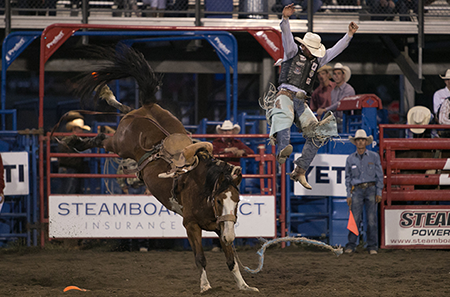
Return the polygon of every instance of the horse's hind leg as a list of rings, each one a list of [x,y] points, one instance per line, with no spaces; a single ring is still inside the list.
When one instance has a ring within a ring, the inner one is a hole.
[[[200,271],[201,275],[200,280],[200,292],[202,293],[212,288],[207,278],[206,271],[206,258],[205,258],[201,240],[202,240],[202,236],[201,232],[202,232],[199,226],[195,224],[190,224],[187,226],[185,226],[190,244],[192,249],[194,253],[196,266]]]
[[[125,114],[133,110],[131,107],[124,105],[118,101],[117,100],[113,93],[107,85],[104,85],[101,90],[100,89],[99,96],[100,98],[105,100],[108,104],[109,105],[119,110],[123,113]]]
[[[237,285],[239,290],[254,291],[259,292],[258,288],[248,286],[241,274],[239,268],[239,266],[236,260],[232,245],[225,245],[223,241],[221,240],[220,240],[222,248],[225,254],[227,264],[229,269],[232,273],[235,279]]]

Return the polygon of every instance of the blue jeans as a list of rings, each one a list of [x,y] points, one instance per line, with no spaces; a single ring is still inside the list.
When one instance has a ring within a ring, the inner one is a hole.
[[[367,250],[378,250],[378,226],[377,215],[376,190],[376,186],[372,186],[365,189],[355,187],[352,196],[352,200],[351,209],[353,213],[355,220],[357,226],[359,227],[362,219],[363,210],[364,206],[366,210],[367,222]],[[350,249],[354,251],[356,247],[358,237],[353,232],[349,231],[348,238],[348,242],[345,249]]]
[[[294,161],[296,165],[305,170],[308,170],[310,165],[312,162],[318,151],[319,147],[313,144],[312,139],[306,138],[306,141],[303,147],[302,151],[302,155]],[[290,127],[277,132],[277,147],[276,154],[279,155],[282,149],[283,149],[289,144],[290,140]],[[305,109],[304,101],[296,98],[293,99],[294,118],[293,122],[301,129],[301,124],[299,120]],[[288,118],[287,114],[291,115],[290,109],[279,109],[273,114],[272,121],[273,123],[277,121],[282,117],[284,119]],[[320,139],[314,139],[316,143],[320,143]]]

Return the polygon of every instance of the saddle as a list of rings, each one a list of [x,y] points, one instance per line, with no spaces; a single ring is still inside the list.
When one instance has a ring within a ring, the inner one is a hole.
[[[180,133],[176,133],[170,135],[162,141],[162,146],[158,154],[159,158],[163,159],[170,164],[171,170],[165,173],[158,174],[158,177],[163,178],[171,178],[190,171],[194,169],[198,164],[198,158],[195,154],[199,149],[203,148],[212,153],[213,147],[211,143],[207,142],[203,142],[193,143],[192,139],[188,135]]]
[[[198,165],[198,157],[194,154],[200,149],[206,149],[211,154],[213,150],[212,144],[208,142],[203,142],[193,143],[192,139],[187,134],[179,133],[175,133],[168,136],[159,144],[150,149],[142,156],[138,162],[138,167],[134,170],[123,170],[127,174],[141,172],[142,169],[151,162],[161,158],[168,163],[171,167],[169,171],[164,173],[160,173],[157,177],[164,178],[172,178],[192,170]]]

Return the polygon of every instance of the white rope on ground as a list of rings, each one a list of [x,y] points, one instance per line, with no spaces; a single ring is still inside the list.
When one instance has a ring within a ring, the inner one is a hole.
[[[258,250],[257,254],[259,255],[259,265],[257,269],[251,269],[247,267],[242,264],[237,256],[236,250],[235,253],[236,257],[239,263],[246,271],[250,273],[255,274],[262,270],[264,259],[264,253],[267,248],[271,245],[281,242],[295,242],[303,244],[313,245],[328,249],[333,252],[338,256],[343,253],[343,249],[341,246],[333,247],[323,242],[302,237],[284,237],[282,238],[277,238],[269,241],[265,241],[262,247]]]

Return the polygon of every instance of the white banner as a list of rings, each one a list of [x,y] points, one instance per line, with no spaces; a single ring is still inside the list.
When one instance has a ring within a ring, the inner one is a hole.
[[[294,183],[294,194],[297,195],[320,196],[327,196],[346,197],[345,176],[345,166],[348,155],[317,154],[314,159],[309,169],[306,174],[308,182],[312,187],[312,190],[307,190],[297,182]],[[296,154],[295,159],[301,156],[301,154]]]
[[[178,238],[187,238],[186,231],[182,224],[182,217],[166,209],[154,196],[136,195],[50,195],[49,200],[49,236],[53,238]],[[237,221],[235,225],[236,237],[275,237],[276,233],[275,226],[275,196],[241,195],[238,210]],[[215,237],[215,232],[203,232],[203,237]]]
[[[384,233],[386,246],[428,245],[441,245],[450,246],[450,205],[448,209],[385,209],[385,228]]]
[[[4,174],[5,184],[4,195],[29,195],[29,180],[28,157],[28,152],[2,152],[1,155],[4,167]]]

